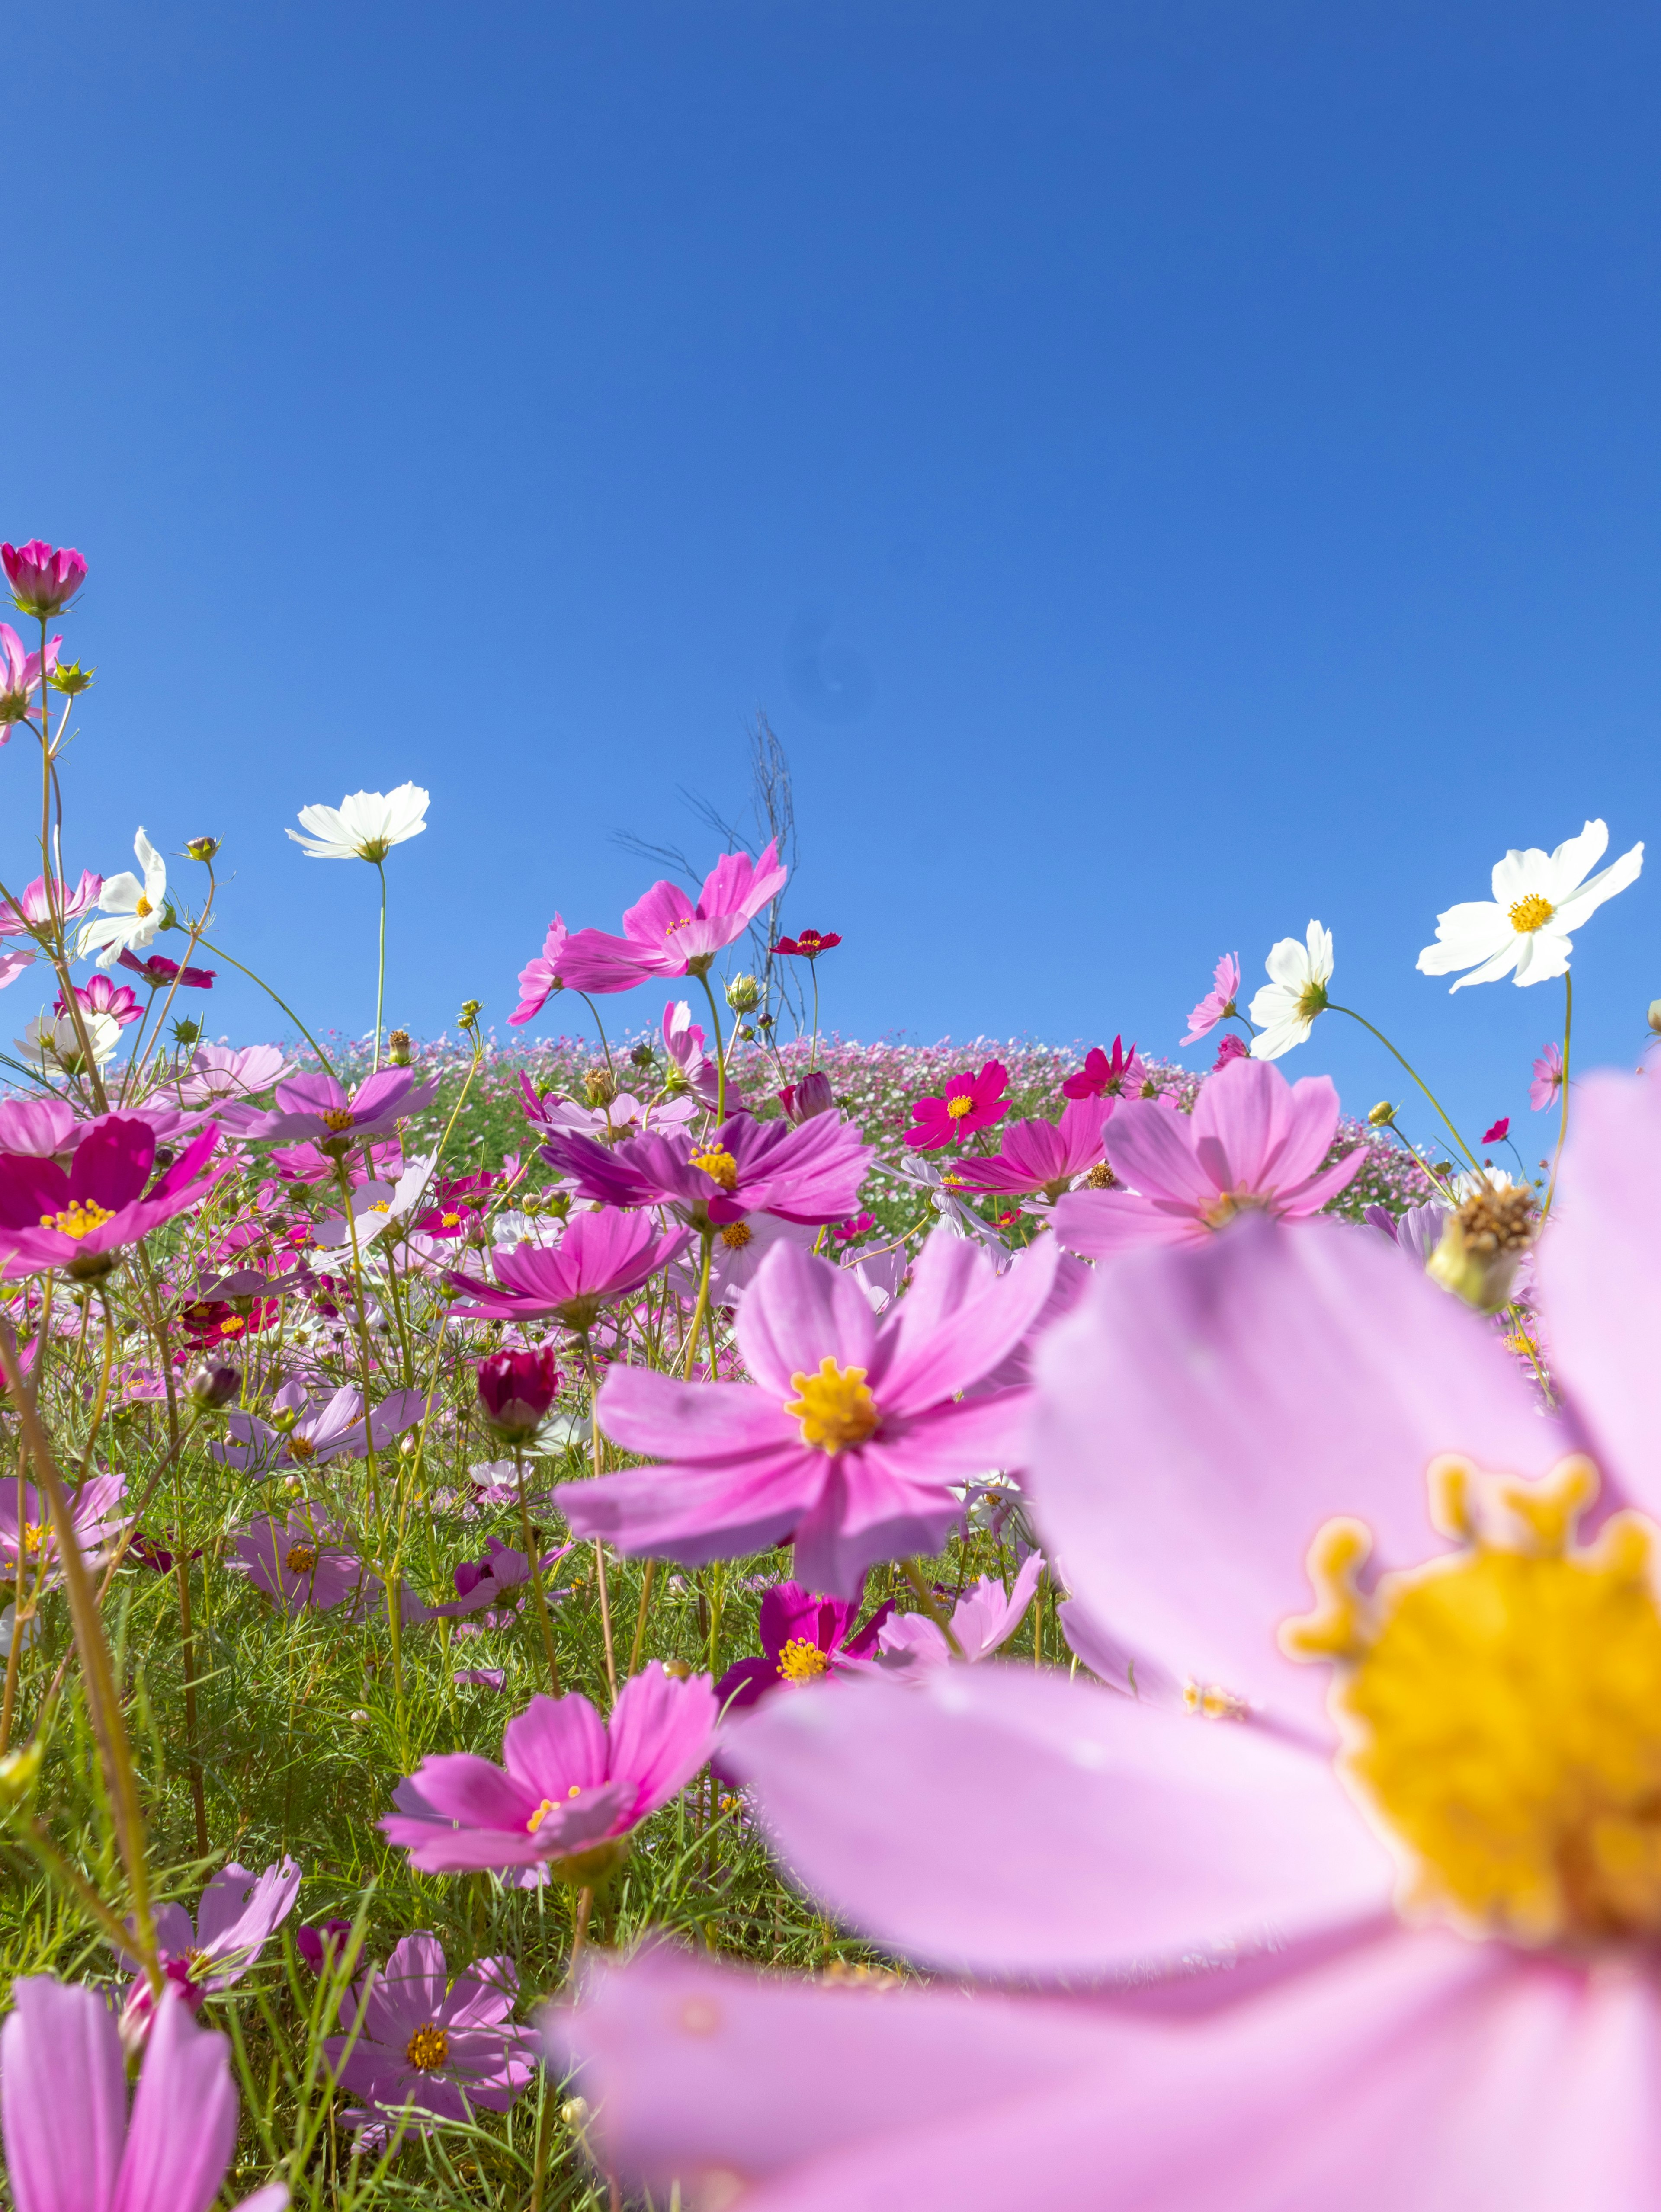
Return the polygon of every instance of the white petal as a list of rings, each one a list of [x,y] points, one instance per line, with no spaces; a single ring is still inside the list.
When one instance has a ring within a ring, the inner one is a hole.
[[[1641,842],[1559,902],[1555,919],[1557,926],[1568,932],[1579,926],[1597,908],[1634,882],[1641,872],[1644,848]]]
[[[1309,955],[1305,945],[1299,939],[1290,938],[1279,941],[1272,947],[1265,963],[1267,972],[1272,981],[1278,983],[1295,995],[1299,994],[1310,979]]]
[[[1527,939],[1516,933],[1509,931],[1506,941],[1497,951],[1468,973],[1459,977],[1450,988],[1451,992],[1467,987],[1499,980],[1509,973],[1516,964]]]
[[[1519,987],[1555,979],[1568,972],[1573,940],[1555,927],[1548,927],[1518,939],[1519,951],[1514,981]]]
[[[1334,968],[1334,951],[1332,933],[1312,918],[1308,924],[1306,941],[1309,975],[1315,981],[1323,984],[1330,979]]]
[[[1548,884],[1545,893],[1555,904],[1562,904],[1602,858],[1609,841],[1606,823],[1600,819],[1586,823],[1580,834],[1562,842],[1550,855]]]
[[[1512,849],[1495,866],[1491,876],[1494,901],[1508,913],[1510,907],[1522,897],[1536,895],[1552,900],[1555,886],[1551,856],[1540,848]]]

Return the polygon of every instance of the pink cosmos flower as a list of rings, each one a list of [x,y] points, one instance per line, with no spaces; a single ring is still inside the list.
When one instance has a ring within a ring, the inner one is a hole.
[[[0,559],[19,609],[38,617],[49,617],[61,610],[79,590],[88,573],[87,563],[74,548],[54,549],[38,538],[21,547],[0,544]]]
[[[720,1096],[720,1072],[715,1061],[705,1050],[705,1031],[692,1022],[689,1001],[682,1000],[666,1004],[662,1018],[662,1038],[666,1054],[678,1073],[705,1105],[714,1108]]]
[[[106,1013],[123,1028],[143,1018],[143,1010],[130,986],[113,984],[106,975],[94,973],[84,985],[73,985],[78,1002],[89,1012]],[[59,1015],[69,1012],[66,999],[60,989],[55,1002],[55,1010]],[[24,955],[23,958],[32,960],[33,955]]]
[[[535,2034],[509,2019],[518,1992],[518,1972],[510,1958],[483,1958],[449,1981],[444,1951],[437,1938],[423,1930],[401,1939],[383,1968],[372,1967],[345,1996],[340,2017],[345,2033],[325,2039],[324,2054],[342,2087],[363,2100],[368,2110],[350,2115],[358,2121],[466,2122],[476,2108],[507,2112],[535,2077],[538,2055]]]
[[[344,1952],[346,1942],[351,1933],[351,1922],[332,1916],[319,1925],[305,1925],[295,1930],[294,1938],[296,1952],[315,1974],[332,1970]]]
[[[884,1626],[879,1639],[881,1662],[908,1680],[920,1680],[924,1670],[954,1663],[977,1663],[992,1656],[1015,1633],[1030,1604],[1045,1564],[1043,1555],[1034,1551],[1025,1559],[1009,1591],[991,1577],[981,1577],[957,1601],[949,1620],[958,1650],[956,1655],[940,1626],[922,1612],[895,1616]]]
[[[561,1381],[553,1346],[546,1345],[534,1350],[500,1351],[479,1360],[476,1375],[478,1396],[486,1423],[497,1436],[521,1443],[534,1434],[548,1413],[558,1393]]]
[[[45,1565],[45,1587],[54,1587],[63,1577],[57,1539],[47,1500],[31,1481],[20,1482],[10,1474],[0,1481],[0,1585],[15,1587],[21,1577],[32,1584]],[[100,1565],[116,1536],[126,1527],[132,1516],[120,1510],[126,1476],[118,1473],[89,1477],[70,1492],[70,1516],[78,1548],[88,1565]]]
[[[801,930],[797,937],[784,936],[770,948],[774,954],[803,957],[813,962],[823,953],[839,945],[843,940],[840,933],[822,932],[810,928]]]
[[[1234,1016],[1242,975],[1238,953],[1220,957],[1214,972],[1214,987],[1191,1011],[1188,1032],[1178,1041],[1183,1045],[1195,1042],[1212,1030],[1221,1020]]]
[[[964,1072],[950,1078],[941,1097],[922,1099],[912,1106],[913,1127],[905,1132],[904,1142],[910,1147],[933,1151],[995,1123],[1008,1113],[1011,1102],[1007,1098],[1007,1071],[1002,1064],[994,1061],[984,1064],[977,1074]]]
[[[199,1900],[195,1923],[182,1905],[172,1902],[155,1907],[153,1923],[163,1976],[192,2014],[206,1996],[236,1984],[255,1962],[267,1941],[293,1908],[302,1875],[297,1863],[285,1856],[257,1876],[234,1861],[209,1881]],[[123,1965],[136,1974],[123,2009],[129,2030],[149,2021],[154,2010],[150,1987],[137,1957],[124,1950],[117,1953]]]
[[[15,630],[9,624],[0,622],[0,744],[9,741],[11,726],[24,719],[29,713],[40,684],[41,657],[38,651],[27,651]],[[62,637],[55,637],[46,645],[46,672],[50,677],[58,662]]]
[[[34,963],[36,956],[32,951],[15,950],[0,945],[0,988],[6,988]],[[58,1011],[67,1011],[61,1003],[61,995]]]
[[[829,1075],[823,1070],[812,1070],[794,1083],[784,1086],[776,1095],[788,1120],[796,1125],[832,1110],[835,1102]]]
[[[100,1991],[31,1975],[13,1983],[14,2008],[0,2030],[0,2108],[8,2177],[16,2212],[206,2212],[217,2196],[235,2144],[238,2110],[226,2037],[198,2029],[176,1992],[165,1991],[146,2049],[129,2120],[120,2029]],[[276,2182],[243,2199],[236,2212],[283,2212],[289,2192]]]
[[[148,955],[142,960],[129,949],[121,951],[118,963],[140,975],[152,991],[178,984],[182,988],[208,989],[213,987],[216,972],[187,965],[181,969],[179,963],[160,956]]]
[[[51,927],[52,916],[44,877],[37,878],[27,886],[15,902],[0,902],[0,936],[40,933]],[[60,879],[55,886],[58,917],[66,923],[77,919],[96,906],[103,890],[103,878],[83,870],[74,890]]]
[[[508,1017],[509,1025],[522,1026],[532,1020],[543,1009],[550,997],[565,988],[558,971],[560,960],[569,935],[562,917],[557,913],[548,928],[541,953],[529,962],[519,975],[520,1003]]]
[[[575,1177],[578,1196],[605,1205],[634,1207],[675,1204],[696,1224],[734,1222],[752,1212],[768,1212],[814,1226],[844,1218],[854,1210],[875,1148],[863,1143],[859,1127],[837,1115],[820,1115],[796,1127],[786,1121],[761,1121],[739,1112],[701,1140],[682,1133],[632,1138],[610,1147],[569,1131],[551,1130],[541,1154],[559,1173]]]
[[[1244,1039],[1237,1032],[1229,1031],[1220,1041],[1217,1054],[1211,1072],[1214,1074],[1234,1060],[1250,1056],[1250,1048]]]
[[[660,1232],[647,1215],[605,1207],[571,1216],[556,1245],[499,1246],[491,1254],[497,1282],[495,1285],[453,1272],[446,1279],[472,1302],[453,1310],[467,1317],[531,1322],[551,1318],[581,1334],[590,1329],[603,1308],[637,1289],[684,1250],[690,1237],[684,1230]]]
[[[1140,1243],[1200,1243],[1243,1211],[1264,1211],[1287,1220],[1314,1215],[1353,1179],[1363,1160],[1360,1147],[1329,1168],[1321,1166],[1336,1136],[1340,1115],[1339,1097],[1328,1077],[1306,1078],[1291,1085],[1271,1063],[1245,1059],[1233,1061],[1202,1083],[1192,1114],[1185,1115],[1160,1102],[1125,1101],[1112,1121],[1106,1141],[1110,1163],[1125,1188],[1077,1191],[1057,1202],[1056,1232],[1070,1249],[1094,1260]]]
[[[1020,1342],[1047,1297],[1057,1260],[1054,1238],[1043,1237],[1000,1275],[975,1247],[941,1230],[923,1245],[909,1292],[879,1322],[853,1273],[782,1243],[769,1255],[738,1310],[734,1335],[750,1382],[690,1383],[641,1366],[613,1370],[601,1389],[595,1413],[602,1429],[629,1451],[653,1455],[667,1462],[558,1486],[554,1494],[575,1535],[610,1537],[628,1554],[659,1553],[696,1565],[794,1540],[798,1577],[812,1589],[851,1596],[873,1562],[938,1549],[963,1510],[953,1488],[1014,1453],[1025,1395],[1017,1390],[965,1401],[959,1398]]]
[[[568,939],[559,962],[561,976],[567,986],[597,995],[624,991],[654,975],[666,978],[706,973],[715,954],[742,935],[754,918],[782,888],[788,871],[778,862],[776,842],[770,841],[757,862],[742,854],[722,855],[705,881],[696,906],[678,885],[660,879],[624,915],[622,938],[589,928]]]
[[[1501,1142],[1507,1137],[1510,1127],[1509,1116],[1502,1116],[1483,1133],[1482,1141],[1485,1144]]]
[[[425,1109],[437,1094],[437,1081],[417,1087],[412,1069],[391,1066],[367,1078],[350,1099],[336,1079],[319,1073],[301,1074],[276,1086],[274,1110],[252,1122],[240,1133],[248,1137],[313,1141],[331,1155],[360,1145],[366,1139],[394,1136],[399,1120]]]
[[[954,1172],[960,1185],[970,1189],[1014,1194],[1039,1194],[1052,1201],[1071,1188],[1075,1178],[1103,1161],[1104,1126],[1117,1101],[1109,1097],[1090,1096],[1068,1100],[1058,1125],[1037,1119],[1013,1123],[1005,1132],[1001,1152],[986,1159],[966,1158],[958,1164]]]
[[[530,1584],[529,1556],[494,1535],[486,1537],[484,1557],[479,1560],[462,1562],[453,1571],[457,1599],[423,1609],[427,1618],[453,1618],[497,1607],[506,1591]],[[538,1570],[545,1575],[573,1549],[569,1544],[551,1549],[538,1559]],[[518,1498],[517,1482],[500,1486],[506,1491],[506,1502]],[[563,1589],[545,1593],[551,1601],[568,1594]]]
[[[27,1154],[0,1154],[0,1249],[5,1276],[13,1279],[40,1269],[62,1267],[77,1280],[96,1279],[114,1266],[116,1253],[205,1197],[212,1177],[200,1174],[217,1141],[217,1132],[204,1129],[158,1180],[144,1189],[155,1152],[156,1135],[149,1122],[133,1116],[105,1116],[76,1146],[67,1172],[52,1160]]]
[[[1087,1053],[1083,1068],[1062,1081],[1062,1095],[1070,1099],[1106,1096],[1116,1097],[1130,1095],[1145,1079],[1146,1071],[1134,1042],[1128,1054],[1123,1049],[1122,1038],[1116,1035],[1110,1055],[1094,1047]]]
[[[574,1861],[580,1879],[596,1856],[615,1863],[620,1853],[602,1851],[675,1796],[709,1758],[719,1711],[707,1675],[676,1680],[655,1662],[624,1685],[607,1724],[581,1694],[537,1698],[506,1727],[502,1767],[471,1753],[428,1756],[411,1779],[428,1814],[393,1813],[379,1824],[392,1843],[409,1850],[412,1868],[427,1873],[516,1868]]]
[[[1562,1056],[1561,1045],[1555,1042],[1547,1045],[1532,1066],[1530,1099],[1531,1109],[1537,1111],[1552,1106],[1560,1097],[1563,1082]]]
[[[271,1516],[258,1516],[235,1540],[236,1559],[231,1564],[267,1596],[294,1616],[307,1609],[327,1611],[350,1600],[362,1600],[368,1578],[363,1562],[349,1549],[330,1546],[326,1540],[332,1532],[326,1522],[318,1522],[307,1507],[295,1508],[283,1521]]]
[[[268,1089],[291,1072],[293,1065],[277,1045],[259,1045],[234,1050],[217,1045],[204,1043],[198,1045],[178,1086],[180,1101],[188,1105],[208,1105],[224,1100],[244,1101]]]
[[[862,1626],[856,1626],[863,1598],[863,1581],[848,1600],[814,1592],[793,1581],[769,1588],[761,1600],[758,1625],[762,1655],[740,1660],[723,1675],[715,1688],[716,1701],[722,1712],[746,1708],[779,1690],[807,1683],[867,1658],[894,1611],[891,1601],[884,1602]]]
[[[313,1399],[308,1384],[294,1377],[273,1394],[271,1408],[277,1419],[271,1424],[251,1413],[233,1411],[227,1417],[227,1437],[209,1443],[210,1456],[251,1474],[265,1475],[283,1468],[300,1469],[343,1456],[363,1456],[366,1449],[362,1395],[355,1386],[343,1386],[326,1398]],[[370,1413],[368,1437],[377,1453],[385,1449],[399,1435],[423,1419],[429,1401],[419,1389],[391,1391]]]

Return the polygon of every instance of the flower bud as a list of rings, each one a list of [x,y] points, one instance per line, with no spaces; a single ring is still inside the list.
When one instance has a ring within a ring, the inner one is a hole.
[[[191,1402],[204,1412],[219,1409],[239,1395],[240,1389],[240,1372],[231,1365],[204,1362],[194,1369],[186,1378],[186,1389]]]
[[[808,1120],[831,1109],[834,1101],[830,1079],[824,1071],[812,1071],[777,1094],[788,1119],[798,1126]]]
[[[731,980],[726,987],[725,994],[727,1004],[733,1012],[742,1014],[751,1013],[760,1005],[762,994],[760,983],[753,975],[740,974]]]
[[[94,679],[95,671],[85,670],[77,662],[59,662],[46,678],[49,687],[67,696],[79,696],[90,687]]]
[[[587,1072],[584,1079],[585,1092],[590,1105],[595,1109],[609,1105],[617,1095],[617,1085],[610,1072],[603,1067],[593,1067]]]
[[[462,1005],[457,1018],[458,1026],[465,1031],[476,1026],[478,1015],[482,1008],[482,1002],[475,999],[470,999]]]
[[[636,1067],[644,1070],[650,1070],[654,1064],[655,1055],[654,1048],[649,1042],[642,1040],[633,1048],[630,1055],[631,1064]]]
[[[1509,1302],[1518,1261],[1536,1235],[1536,1224],[1534,1192],[1527,1185],[1504,1185],[1485,1179],[1445,1223],[1439,1243],[1427,1263],[1427,1273],[1443,1286],[1482,1313],[1494,1313]]]
[[[1366,1117],[1369,1125],[1377,1127],[1389,1127],[1393,1123],[1396,1110],[1390,1102],[1380,1101],[1370,1109]]]
[[[301,1926],[295,1933],[295,1950],[313,1972],[319,1975],[332,1970],[344,1952],[351,1931],[351,1923],[344,1918],[331,1917],[319,1926]]]
[[[1646,1017],[1648,1025],[1654,1033],[1661,1034],[1661,999],[1651,1002]]]
[[[212,861],[220,849],[221,841],[216,837],[204,836],[186,841],[184,849],[186,855],[193,860],[205,864]]]
[[[480,1359],[477,1370],[478,1394],[485,1420],[494,1432],[506,1441],[522,1443],[534,1435],[547,1415],[558,1392],[560,1382],[553,1346],[545,1346],[533,1352],[501,1352]]]
[[[411,1041],[409,1032],[402,1028],[396,1028],[388,1032],[387,1043],[390,1064],[395,1066],[406,1066],[411,1064],[412,1050]]]
[[[181,1048],[194,1046],[201,1039],[202,1025],[199,1021],[189,1017],[179,1017],[171,1024],[171,1033],[173,1042]]]

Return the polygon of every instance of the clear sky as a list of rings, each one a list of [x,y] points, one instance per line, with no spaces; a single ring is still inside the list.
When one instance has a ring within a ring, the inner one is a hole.
[[[1336,933],[1339,990],[1435,1069],[1470,1116],[1522,1110],[1529,1059],[1561,1019],[1561,986],[1460,993],[1414,972],[1439,907],[1483,896],[1497,855],[1608,818],[1615,851],[1658,830],[1661,445],[1661,17],[1651,5],[1332,0],[274,0],[257,7],[87,0],[9,21],[10,270],[3,533],[77,544],[93,571],[69,644],[100,669],[69,770],[71,867],[125,866],[138,822],[168,851],[205,830],[226,839],[222,939],[324,1024],[373,1019],[373,871],[305,860],[281,833],[301,805],[414,778],[433,792],[429,832],[394,855],[390,1017],[431,1032],[471,994],[500,1023],[551,913],[611,927],[652,872],[614,842],[618,828],[715,854],[677,787],[742,808],[747,719],[764,707],[794,765],[803,860],[788,918],[846,935],[825,975],[828,1017],[850,1032],[1127,1037],[1171,1048],[1220,951],[1238,948],[1255,981],[1269,944],[1317,915]],[[1577,953],[1579,1029],[1597,1057],[1632,1059],[1660,981],[1653,872],[1589,924]],[[1353,1105],[1398,1090],[1376,1047],[1333,1018],[1286,1071],[1332,1070]],[[0,863],[23,871],[33,779],[17,745],[1,757]],[[221,993],[210,1026],[251,1041],[273,1026],[245,991]],[[35,1011],[27,977],[0,1012]]]

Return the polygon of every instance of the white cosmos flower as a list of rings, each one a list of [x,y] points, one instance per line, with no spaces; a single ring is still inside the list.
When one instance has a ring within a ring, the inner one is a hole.
[[[1334,971],[1333,935],[1317,921],[1311,919],[1304,942],[1290,938],[1276,942],[1267,957],[1266,969],[1271,981],[1258,989],[1251,1002],[1249,1017],[1260,1032],[1252,1041],[1251,1056],[1273,1060],[1308,1039],[1314,1018],[1328,1006],[1327,986]]]
[[[40,1015],[29,1023],[23,1036],[14,1040],[19,1054],[44,1071],[58,1067],[71,1073],[82,1072],[81,1046],[73,1018],[67,1013],[61,1016]],[[122,1026],[110,1015],[82,1007],[82,1017],[94,1059],[101,1070],[113,1057],[119,1045]]]
[[[1600,860],[1608,844],[1607,826],[1602,819],[1587,822],[1582,831],[1548,854],[1538,848],[1510,851],[1492,870],[1493,901],[1457,903],[1438,916],[1437,942],[1421,951],[1416,964],[1421,972],[1437,975],[1466,969],[1449,989],[1500,979],[1513,970],[1519,988],[1567,974],[1573,946],[1569,933],[1603,902],[1633,883],[1641,872],[1644,847],[1641,842],[1594,877],[1587,872]]]
[[[298,818],[307,836],[291,829],[285,833],[301,845],[308,858],[357,858],[379,863],[393,846],[424,831],[429,793],[409,781],[387,794],[362,791],[344,797],[338,809],[316,804],[301,809]]]
[[[134,852],[143,871],[143,882],[129,870],[104,879],[99,900],[100,914],[83,925],[79,944],[82,955],[103,947],[97,964],[105,970],[113,968],[123,949],[138,950],[149,945],[162,925],[167,915],[167,866],[140,827],[134,840]]]

